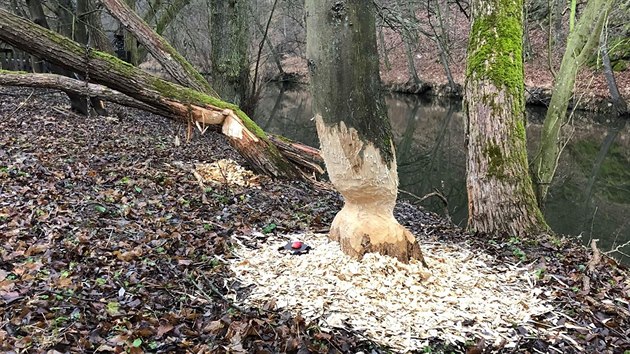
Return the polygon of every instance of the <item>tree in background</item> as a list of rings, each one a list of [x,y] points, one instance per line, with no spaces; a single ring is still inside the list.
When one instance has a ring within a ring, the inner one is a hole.
[[[210,33],[212,46],[211,53],[212,70],[211,74],[213,87],[221,97],[228,101],[238,105],[246,103],[249,90],[249,31],[248,25],[249,7],[249,0],[234,0],[230,1],[218,0],[211,0],[211,29]]]
[[[522,236],[548,230],[542,214],[537,205],[528,171],[525,128],[524,72],[522,52],[523,44],[523,1],[489,0],[474,0],[472,4],[472,26],[469,39],[465,91],[465,104],[468,122],[467,133],[468,148],[467,171],[468,208],[469,212],[468,228],[479,232],[490,233],[506,232],[511,235]]]
[[[61,0],[55,9],[58,15],[59,20],[58,27],[63,35],[71,39],[75,39],[86,46],[88,42],[88,35],[86,25],[75,13],[83,12],[87,12],[88,0],[79,0],[77,3],[77,9],[75,12],[71,2],[66,0]],[[35,23],[45,28],[50,28],[42,4],[41,0],[26,0],[30,17]],[[68,92],[67,94],[71,103],[71,109],[82,114],[88,114],[90,109],[86,97],[75,93]],[[50,70],[54,73],[69,77],[81,76],[56,65],[50,65]],[[101,101],[97,99],[91,99],[91,108],[94,108],[98,114],[106,114],[104,107]],[[40,60],[35,67],[36,72],[44,72],[44,61]]]
[[[323,157],[332,183],[343,196],[345,202],[343,208],[335,217],[330,229],[330,238],[340,243],[343,251],[353,257],[360,257],[369,252],[379,252],[406,262],[413,258],[423,258],[415,237],[395,220],[393,212],[397,194],[398,179],[391,127],[380,91],[379,66],[373,6],[366,6],[364,1],[354,0],[307,0],[307,52],[311,81],[315,119]]]
[[[536,193],[539,205],[543,206],[546,199],[547,193],[557,168],[559,158],[567,139],[562,137],[561,128],[568,122],[567,110],[573,91],[578,71],[590,56],[597,46],[604,21],[614,0],[591,0],[587,4],[574,29],[569,35],[566,48],[559,71],[556,76],[551,100],[545,117],[538,154],[534,157],[533,174],[536,186]]]

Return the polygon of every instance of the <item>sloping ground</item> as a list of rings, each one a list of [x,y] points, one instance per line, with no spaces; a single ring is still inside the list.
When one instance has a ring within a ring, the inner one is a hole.
[[[269,301],[258,308],[242,305],[243,298],[257,289],[238,281],[228,266],[239,246],[262,247],[274,239],[301,232],[324,232],[342,202],[337,194],[324,186],[317,188],[301,183],[256,179],[261,187],[200,183],[193,171],[195,164],[227,158],[243,163],[219,134],[210,133],[177,147],[173,136],[179,131],[181,140],[185,129],[161,118],[125,108],[113,108],[114,117],[82,117],[68,112],[66,97],[49,91],[0,88],[0,352],[149,352],[240,353],[314,352],[327,353],[385,352],[364,330],[350,326],[325,332],[317,325]],[[542,300],[551,304],[554,310],[532,317],[535,326],[513,326],[521,337],[512,351],[619,352],[629,348],[630,286],[626,272],[606,258],[593,257],[581,247],[555,238],[533,242],[506,238],[491,239],[462,233],[430,214],[403,203],[396,210],[398,219],[420,237],[420,243],[446,243],[462,248],[464,254],[488,253],[493,261],[483,260],[488,267],[511,264],[527,270],[545,290]],[[452,345],[432,337],[426,340],[427,351],[479,352],[502,346],[465,334],[466,342]]]

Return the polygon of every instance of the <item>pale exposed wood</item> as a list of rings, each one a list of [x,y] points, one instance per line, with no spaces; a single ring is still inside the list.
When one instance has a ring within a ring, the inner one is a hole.
[[[335,217],[331,225],[330,238],[339,242],[343,251],[352,257],[360,257],[369,252],[376,252],[394,257],[404,262],[414,258],[424,261],[414,235],[395,220],[393,213],[397,195],[398,179],[395,159],[388,164],[384,161],[379,150],[373,144],[360,140],[356,129],[346,127],[343,121],[332,127],[326,125],[319,114],[315,118],[318,134],[322,148],[322,152],[331,181],[335,187],[344,197],[344,207]]]

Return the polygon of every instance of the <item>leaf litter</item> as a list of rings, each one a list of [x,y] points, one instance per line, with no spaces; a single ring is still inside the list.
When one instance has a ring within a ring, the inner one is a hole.
[[[332,324],[342,323],[344,328],[322,325],[322,309],[331,308],[325,297],[305,315],[319,317],[313,321],[286,309],[275,297],[261,305],[251,306],[242,302],[257,288],[238,280],[231,269],[234,249],[276,247],[281,235],[307,235],[314,238],[312,251],[332,246],[322,237],[343,201],[328,185],[252,177],[261,186],[244,186],[222,179],[218,183],[202,182],[194,174],[195,166],[226,160],[246,166],[221,135],[209,133],[180,145],[175,137],[185,134],[185,128],[163,118],[114,105],[109,107],[112,117],[80,116],[69,111],[66,96],[47,90],[4,88],[0,89],[0,351],[10,353],[25,352],[236,353],[386,353],[395,350],[351,326],[355,316],[325,317]],[[436,271],[456,261],[465,266],[488,266],[481,273],[501,280],[502,272],[515,272],[527,280],[524,268],[535,275],[537,286],[546,289],[537,296],[554,310],[532,316],[532,321],[512,325],[522,340],[512,349],[483,340],[502,326],[484,326],[456,318],[446,319],[467,328],[478,326],[478,332],[459,332],[445,328],[446,321],[426,332],[431,338],[407,336],[407,344],[423,341],[429,344],[416,352],[506,352],[621,353],[630,347],[630,285],[627,268],[570,240],[552,237],[517,243],[506,235],[491,236],[466,233],[433,214],[402,201],[397,204],[394,216],[417,236]],[[438,284],[450,289],[467,282],[456,271],[445,277],[414,275],[415,286]],[[401,285],[394,275],[400,267],[374,261],[373,272],[388,272],[389,286]],[[384,296],[385,292],[365,293],[357,286],[355,297]],[[457,337],[467,337],[463,345]]]

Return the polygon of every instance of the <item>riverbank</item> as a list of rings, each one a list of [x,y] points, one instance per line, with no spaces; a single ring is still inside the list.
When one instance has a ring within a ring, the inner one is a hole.
[[[391,55],[390,70],[381,65],[381,79],[385,90],[392,92],[463,99],[463,87],[465,79],[465,55],[460,55],[459,60],[453,62],[450,67],[453,73],[455,87],[451,88],[446,79],[444,68],[440,63],[425,56],[416,57],[416,66],[421,80],[415,83],[406,68],[406,63],[402,54]],[[578,74],[574,94],[569,104],[569,108],[606,114],[612,114],[613,108],[606,80],[602,71],[589,68],[585,68]],[[538,60],[525,64],[525,97],[527,105],[547,107],[551,99],[554,79],[547,66]],[[293,57],[283,59],[284,74],[273,77],[273,81],[309,84],[308,71],[305,59]],[[622,96],[626,101],[630,101],[630,70],[615,72],[616,82]]]
[[[412,46],[406,48],[400,34],[384,26],[378,44],[381,63],[380,74],[383,85],[386,89],[396,92],[441,96],[462,97],[462,90],[465,80],[466,56],[470,26],[470,20],[460,10],[454,9],[447,17],[443,36],[447,37],[448,65],[455,87],[451,88],[448,84],[446,71],[440,59],[440,53],[435,42],[425,35],[418,33]],[[549,51],[548,28],[539,24],[527,23],[524,69],[527,103],[533,105],[547,106],[550,100],[555,76],[559,69],[564,52],[564,43],[555,44]],[[574,95],[570,106],[585,110],[607,113],[611,111],[609,88],[602,70],[600,57],[594,54],[587,66],[579,71],[576,78]],[[275,78],[308,83],[308,72],[306,58],[295,56],[285,56],[281,62],[285,74]],[[627,102],[630,102],[630,67],[614,73],[618,89]],[[431,23],[432,19],[426,17],[430,12],[416,12],[421,24]],[[407,49],[410,50],[418,81],[409,70]],[[564,32],[568,33],[568,12],[562,22]],[[430,32],[437,29],[429,27],[423,30]],[[270,66],[270,72],[276,72],[276,68]]]
[[[267,247],[279,238],[325,232],[342,202],[340,196],[326,183],[315,185],[257,177],[250,185],[204,183],[195,176],[196,164],[228,159],[246,165],[221,136],[210,132],[183,144],[185,128],[165,119],[127,108],[110,107],[110,117],[84,117],[71,113],[65,96],[45,90],[0,88],[0,236],[0,350],[9,352],[22,350],[72,352],[245,352],[385,353],[388,349],[365,331],[349,326],[327,330],[325,323],[306,319],[293,309],[271,301],[259,307],[245,301],[257,286],[238,281],[230,265],[243,246],[255,255],[258,247]],[[630,284],[627,268],[597,252],[560,237],[546,236],[530,240],[469,234],[430,212],[401,201],[396,208],[396,218],[416,235],[421,245],[447,245],[467,263],[482,259],[492,273],[506,267],[517,268],[536,290],[536,296],[551,308],[513,325],[515,352],[622,353],[630,348]],[[485,350],[507,350],[507,342],[486,340],[462,330],[463,342],[446,342],[438,325],[418,352],[481,352]],[[481,320],[460,326],[491,325]]]

